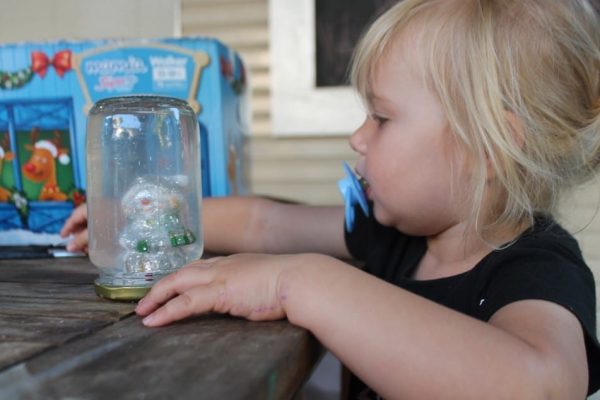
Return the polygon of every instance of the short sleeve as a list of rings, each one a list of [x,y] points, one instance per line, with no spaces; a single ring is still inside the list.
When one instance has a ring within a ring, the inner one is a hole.
[[[497,261],[500,265],[496,270],[483,294],[484,301],[479,309],[479,318],[488,321],[494,313],[506,305],[521,300],[531,299],[546,300],[560,305],[571,311],[580,321],[586,336],[586,347],[588,359],[590,378],[589,392],[593,393],[600,388],[600,348],[596,336],[596,312],[595,285],[594,278],[590,270],[580,257],[569,256],[563,252],[542,248],[523,248],[511,250],[509,257]]]

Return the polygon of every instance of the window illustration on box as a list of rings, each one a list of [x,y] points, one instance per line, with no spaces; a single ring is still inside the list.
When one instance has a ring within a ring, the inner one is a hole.
[[[0,202],[5,203],[9,201],[15,188],[14,177],[12,170],[12,164],[11,162],[14,157],[10,145],[10,137],[7,128],[0,126]]]
[[[73,107],[70,99],[59,99],[46,101],[14,101],[0,106],[0,139],[5,155],[2,163],[1,186],[9,193],[5,202],[0,204],[0,229],[25,228],[35,232],[57,233],[75,205],[85,201],[77,171],[76,158],[72,156],[76,145],[73,133]]]
[[[8,110],[7,107],[0,105],[0,227],[11,229],[17,229],[24,226],[21,215],[18,211],[16,204],[17,202],[20,207],[25,201],[19,201],[21,196],[17,189],[15,174],[14,172],[15,164],[14,150],[12,146],[13,141],[10,139]]]

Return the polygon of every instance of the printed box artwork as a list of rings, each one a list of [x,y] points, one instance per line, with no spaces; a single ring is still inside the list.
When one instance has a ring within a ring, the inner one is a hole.
[[[246,98],[246,75],[243,63],[237,54],[216,40],[203,38],[170,39],[115,41],[108,40],[94,41],[8,44],[0,46],[0,244],[56,244],[60,239],[57,234],[74,207],[85,201],[85,143],[86,115],[94,103],[103,98],[133,94],[151,94],[175,97],[186,100],[198,114],[201,148],[203,196],[218,196],[248,193],[246,137],[249,132],[249,117]]]

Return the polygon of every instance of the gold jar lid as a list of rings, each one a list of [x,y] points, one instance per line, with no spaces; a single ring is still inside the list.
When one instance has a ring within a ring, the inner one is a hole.
[[[98,296],[107,299],[118,301],[136,301],[144,297],[148,293],[151,288],[142,286],[110,286],[101,284],[96,282],[95,284],[95,291]]]

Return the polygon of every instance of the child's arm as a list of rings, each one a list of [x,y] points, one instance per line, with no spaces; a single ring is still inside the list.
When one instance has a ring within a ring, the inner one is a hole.
[[[587,388],[586,356],[582,329],[576,318],[564,308],[548,302],[529,300],[514,303],[499,310],[487,324],[434,303],[369,275],[330,257],[313,254],[277,256],[253,254],[242,254],[234,256],[199,261],[161,280],[138,306],[136,311],[145,318],[145,325],[156,326],[212,310],[260,321],[288,317],[291,322],[308,329],[349,368],[384,397],[409,399],[448,398],[474,399],[489,398],[584,398]]]
[[[282,279],[284,285],[290,281],[285,303],[286,313],[290,321],[311,330],[325,346],[340,358],[342,362],[385,398],[422,399],[456,398],[465,399],[499,398],[526,399],[554,398],[559,399],[585,399],[588,376],[584,339],[581,325],[574,315],[561,306],[545,301],[527,300],[511,304],[500,309],[487,324],[449,309],[357,270],[332,263],[327,269],[313,262],[294,272],[292,277]]]
[[[349,257],[344,241],[343,232],[343,207],[326,207],[306,206],[283,203],[256,197],[203,198],[203,223],[205,246],[207,252],[222,254],[241,252],[294,253],[308,251],[328,254],[339,257]],[[87,250],[88,240],[86,204],[75,209],[62,228],[60,234],[63,238],[73,234],[73,238],[66,248],[70,251]]]
[[[336,206],[309,206],[284,203],[257,197],[222,197],[203,200],[203,223],[205,235],[205,247],[208,252],[223,254],[229,254],[241,252],[258,252],[275,254],[288,253],[315,252],[348,258],[349,254],[346,248],[343,233],[343,208]]]

